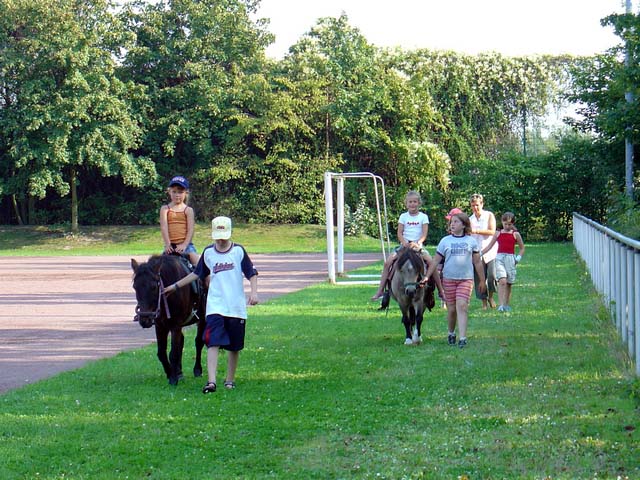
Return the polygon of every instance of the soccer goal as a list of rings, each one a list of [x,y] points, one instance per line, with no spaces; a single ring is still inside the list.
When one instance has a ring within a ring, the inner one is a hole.
[[[390,237],[388,227],[386,197],[383,178],[370,172],[342,173],[325,172],[324,176],[325,184],[325,196],[326,218],[328,274],[330,282],[336,283],[336,276],[358,279],[339,283],[377,284],[379,280],[379,275],[346,275],[344,267],[344,229],[345,215],[344,188],[345,180],[352,179],[361,179],[373,181],[374,187],[377,219],[382,259],[386,260],[387,253],[390,249]],[[335,216],[336,224],[334,228],[334,196],[333,189],[334,181],[336,186],[335,205]],[[335,231],[337,227],[337,246],[334,240],[336,238]],[[377,277],[376,281],[364,279]],[[336,260],[336,249],[337,251],[337,263]]]

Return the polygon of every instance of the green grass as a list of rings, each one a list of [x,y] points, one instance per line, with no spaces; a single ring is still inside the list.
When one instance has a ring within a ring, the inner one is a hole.
[[[511,317],[479,309],[477,300],[471,304],[468,348],[463,350],[446,346],[446,312],[438,307],[426,317],[421,347],[403,346],[404,335],[396,305],[386,315],[368,301],[373,286],[321,284],[249,309],[246,349],[241,354],[236,391],[221,391],[205,396],[200,391],[204,381],[188,375],[175,389],[167,384],[152,346],[122,354],[0,396],[0,479],[129,479],[282,478],[320,479],[337,478],[407,479],[547,479],[640,478],[639,401],[630,393],[637,388],[627,356],[609,320],[602,319],[598,301],[570,244],[528,245],[526,259],[519,267]],[[184,371],[191,369],[194,330],[188,330]],[[224,378],[224,357],[219,378]]]
[[[41,226],[0,226],[0,256],[121,255],[140,255],[160,253],[162,249],[162,241],[159,226],[111,226],[81,227],[79,234],[72,234],[63,227]],[[239,224],[234,226],[233,237],[235,241],[242,244],[252,253],[319,253],[326,252],[326,231],[323,225],[265,225]],[[380,251],[380,241],[369,237],[345,237],[345,252],[373,252]],[[199,223],[195,230],[194,242],[199,252],[212,241],[210,235],[211,229],[209,223]]]

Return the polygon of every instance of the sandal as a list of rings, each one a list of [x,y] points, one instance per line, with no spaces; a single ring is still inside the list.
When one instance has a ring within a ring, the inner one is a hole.
[[[236,387],[236,386],[235,382],[226,380],[225,379],[224,386],[227,389],[235,389]]]
[[[215,382],[207,382],[207,383],[203,388],[202,390],[203,394],[212,393],[216,391],[217,387]]]

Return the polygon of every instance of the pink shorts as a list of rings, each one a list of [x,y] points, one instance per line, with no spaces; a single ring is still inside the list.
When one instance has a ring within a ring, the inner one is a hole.
[[[461,299],[469,302],[470,300],[474,285],[473,279],[456,280],[443,278],[442,281],[444,289],[445,301],[452,304]]]

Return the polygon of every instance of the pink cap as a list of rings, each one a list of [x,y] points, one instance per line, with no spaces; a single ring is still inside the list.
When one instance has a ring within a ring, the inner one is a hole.
[[[452,216],[460,213],[464,213],[461,209],[457,208],[452,208],[446,216],[445,215],[446,220],[450,220]]]

